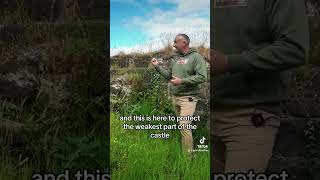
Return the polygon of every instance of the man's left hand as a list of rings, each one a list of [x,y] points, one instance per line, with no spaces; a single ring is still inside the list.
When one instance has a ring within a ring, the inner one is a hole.
[[[173,76],[172,75],[172,79],[170,81],[173,86],[177,86],[181,84],[181,79],[179,77]]]

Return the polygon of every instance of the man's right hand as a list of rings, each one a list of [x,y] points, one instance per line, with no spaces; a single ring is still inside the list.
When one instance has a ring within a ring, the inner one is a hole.
[[[157,65],[159,64],[158,60],[155,58],[154,57],[151,61],[152,65],[156,66]]]

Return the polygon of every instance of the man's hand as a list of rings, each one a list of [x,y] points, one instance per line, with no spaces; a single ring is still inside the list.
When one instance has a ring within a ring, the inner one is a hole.
[[[181,79],[178,77],[172,76],[172,79],[170,81],[173,86],[177,86],[181,84]]]
[[[216,74],[220,74],[224,73],[228,71],[228,60],[226,55],[220,52],[213,49],[211,49],[210,52],[211,61],[210,65],[211,73]]]
[[[152,65],[156,66],[156,65],[160,64],[159,63],[156,58],[153,58],[151,61]]]

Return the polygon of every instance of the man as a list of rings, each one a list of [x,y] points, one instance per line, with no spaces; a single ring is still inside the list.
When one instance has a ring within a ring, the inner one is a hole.
[[[213,60],[211,64],[213,76],[213,97],[212,103],[214,107],[212,114],[211,129],[211,159],[213,173],[244,173],[252,169],[257,173],[265,171],[272,152],[273,147],[280,123],[281,108],[280,103],[287,98],[287,92],[290,75],[288,70],[303,65],[306,61],[309,49],[309,32],[304,0],[215,0],[211,11],[213,36],[211,55]]]
[[[160,66],[157,59],[153,58],[151,62],[155,67],[158,72],[165,78],[170,81],[170,91],[171,91],[174,109],[177,116],[191,116],[194,114],[197,102],[198,84],[205,82],[207,75],[207,69],[205,61],[199,53],[194,50],[189,48],[190,39],[187,35],[183,34],[178,34],[175,38],[173,47],[176,49],[176,55],[171,62],[168,70]],[[180,130],[182,137],[182,146],[185,152],[192,152],[193,148],[193,142],[192,131],[185,128]],[[184,125],[184,127],[192,121],[179,121],[179,125]]]

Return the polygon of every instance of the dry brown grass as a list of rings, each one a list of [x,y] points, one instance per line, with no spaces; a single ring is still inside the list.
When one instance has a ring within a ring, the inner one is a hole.
[[[148,58],[151,60],[153,57],[157,58],[161,58],[165,60],[167,60],[173,57],[174,55],[174,50],[172,46],[167,46],[169,47],[166,47],[156,51],[152,51],[145,53],[136,53],[138,52],[132,53],[127,54],[123,52],[121,52],[111,58],[115,59],[128,60],[128,59],[141,60]],[[196,47],[192,47],[190,48],[195,49],[207,62],[210,58],[210,48],[207,47],[203,45]]]
[[[210,48],[203,46],[205,45],[201,45],[197,47],[196,48],[198,52],[199,53],[206,59],[210,59]]]
[[[155,44],[151,42],[147,43],[146,46],[147,52],[142,52],[125,53],[124,51],[120,51],[115,57],[119,58],[131,58],[145,56],[156,57],[160,57],[165,59],[168,58],[172,57],[174,53],[173,43],[174,37],[175,39],[176,34],[170,33],[164,33],[160,34],[160,41],[156,43],[161,44],[162,48],[158,50],[154,50]],[[194,34],[191,40],[195,42],[198,42],[200,45],[190,48],[196,49],[198,53],[200,53],[206,60],[210,59],[210,48],[205,46],[208,42],[210,38],[209,37],[209,33],[205,31],[201,31],[195,34]]]

